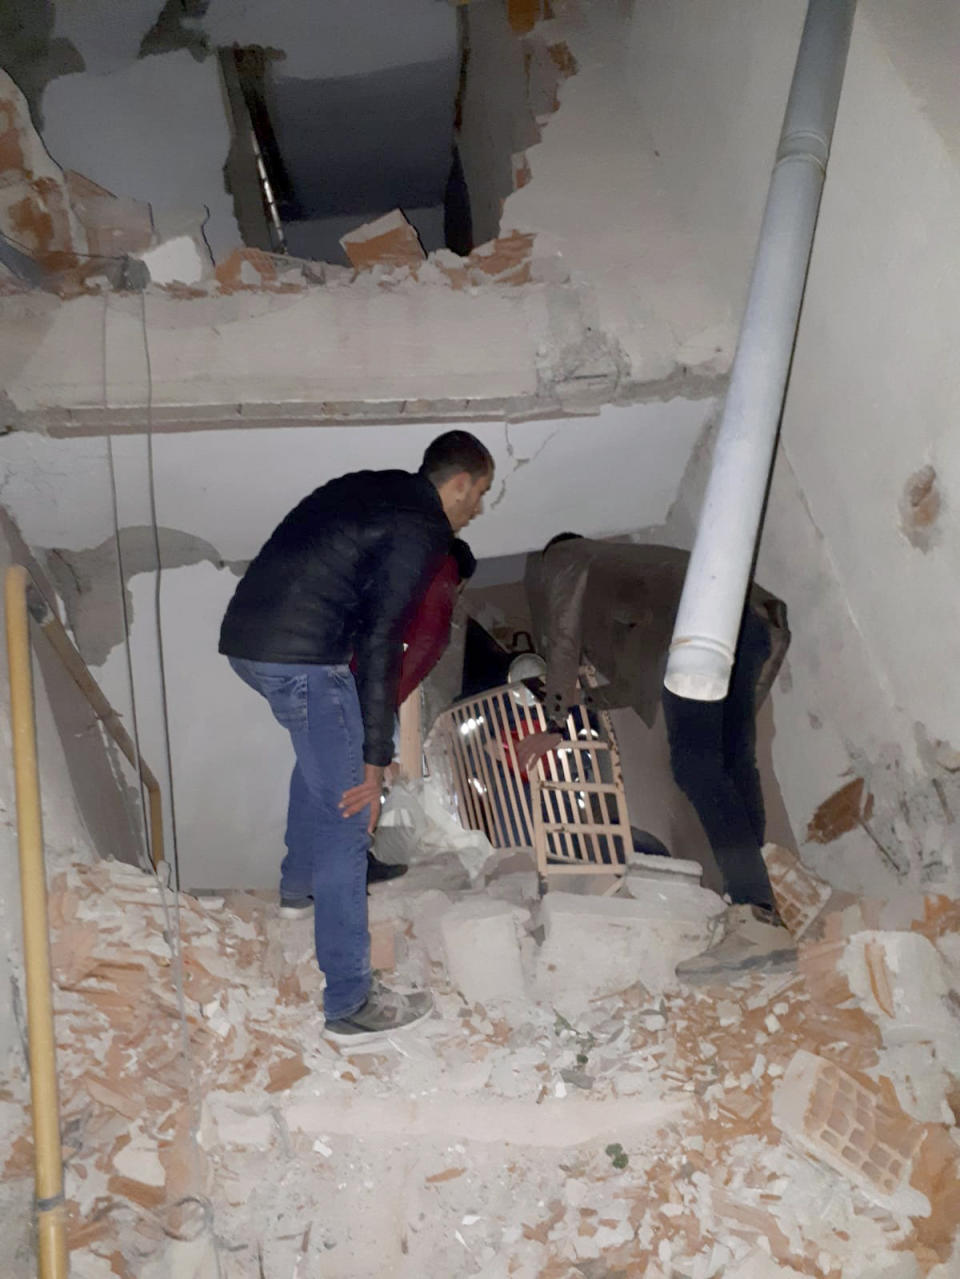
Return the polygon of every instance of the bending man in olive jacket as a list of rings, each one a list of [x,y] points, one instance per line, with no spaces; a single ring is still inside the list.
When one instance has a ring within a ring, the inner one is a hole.
[[[599,541],[562,533],[539,554],[528,555],[526,585],[538,647],[547,661],[545,708],[552,731],[526,741],[524,759],[556,745],[570,706],[580,699],[576,679],[584,655],[609,683],[582,700],[608,708],[630,706],[652,728],[659,701],[663,703],[674,778],[694,806],[710,842],[731,902],[725,937],[705,955],[679,966],[678,974],[691,978],[785,961],[793,956],[793,945],[778,916],[761,850],[764,840],[765,813],[755,755],[755,714],[773,684],[789,643],[785,604],[755,584],[749,592],[730,689],[724,702],[706,703],[678,697],[662,687],[673,627],[690,554],[673,547]]]
[[[378,816],[384,768],[392,760],[394,723],[405,629],[458,533],[479,511],[493,475],[493,460],[482,443],[466,432],[453,430],[429,445],[419,472],[367,471],[336,478],[309,495],[284,519],[246,571],[227,610],[221,629],[220,648],[240,677],[267,700],[276,719],[289,731],[297,758],[290,789],[286,837],[287,853],[281,868],[281,904],[289,909],[312,906],[314,912],[317,961],[326,978],[324,1006],[328,1035],[355,1043],[418,1021],[430,1010],[428,996],[397,996],[371,984],[366,890],[367,848]]]

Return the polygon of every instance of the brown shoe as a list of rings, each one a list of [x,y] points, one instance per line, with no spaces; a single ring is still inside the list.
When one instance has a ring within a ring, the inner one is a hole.
[[[722,937],[702,953],[677,965],[676,973],[679,980],[694,983],[716,977],[731,977],[758,969],[773,970],[788,967],[796,961],[796,947],[792,936],[776,912],[766,908],[748,904],[729,906],[721,921]]]

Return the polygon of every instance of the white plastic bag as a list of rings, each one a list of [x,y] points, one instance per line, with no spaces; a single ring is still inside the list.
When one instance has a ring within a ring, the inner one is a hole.
[[[488,860],[494,856],[494,850],[485,834],[463,828],[440,778],[429,777],[420,780],[400,782],[393,786],[384,803],[374,842],[374,853],[382,861],[409,865],[449,853],[457,856],[472,882],[479,878]]]

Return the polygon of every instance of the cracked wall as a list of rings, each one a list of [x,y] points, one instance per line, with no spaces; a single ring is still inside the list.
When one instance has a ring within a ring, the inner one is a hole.
[[[183,883],[196,887],[272,887],[290,769],[289,740],[216,652],[219,627],[241,564],[253,557],[277,523],[309,489],[344,471],[370,466],[414,467],[442,423],[396,426],[279,428],[156,435],[152,444],[162,559],[161,604]],[[689,457],[717,401],[679,399],[604,410],[594,417],[514,423],[478,422],[471,426],[493,452],[498,472],[496,492],[485,515],[471,526],[467,537],[478,557],[514,555],[543,545],[573,509],[587,534],[619,533],[666,517]],[[115,542],[108,454],[103,438],[56,439],[19,431],[0,442],[0,499],[18,518],[26,538],[58,583],[78,645],[129,728],[133,718]],[[137,719],[144,758],[162,779],[164,755],[156,632],[155,557],[150,520],[145,437],[126,434],[113,440]]]
[[[409,267],[365,270],[308,266],[248,250],[222,261],[216,275],[194,252],[186,280],[169,264],[143,299],[111,292],[103,273],[71,281],[72,301],[27,292],[0,298],[0,322],[11,336],[0,354],[0,376],[22,424],[62,432],[142,426],[145,400],[144,315],[153,373],[152,412],[156,429],[289,421],[450,420],[479,414],[531,417],[595,411],[603,404],[713,395],[721,388],[733,346],[731,315],[724,299],[702,283],[695,241],[675,217],[662,191],[654,149],[644,129],[621,126],[636,113],[626,11],[573,6],[523,36],[523,105],[496,81],[497,44],[481,77],[494,81],[484,100],[463,103],[464,161],[490,171],[481,141],[499,156],[515,145],[524,165],[490,179],[500,236],[462,259],[444,249]],[[192,119],[213,115],[213,61],[196,62],[184,48],[129,64],[119,46],[89,75],[62,78],[47,92],[66,95],[59,118],[71,126],[94,106],[69,100],[69,94],[97,94],[95,127],[85,127],[75,155],[58,136],[56,119],[46,129],[52,151],[110,190],[148,200],[163,235],[199,235],[193,222],[160,215],[190,178],[190,164],[208,168],[212,160],[182,147]],[[218,256],[237,240],[212,199],[203,232]],[[479,50],[483,25],[499,6],[489,4],[473,16]],[[116,131],[132,129],[138,156],[129,157]],[[139,132],[148,125],[164,132],[153,146]],[[137,8],[138,30],[151,15]],[[142,163],[157,171],[141,182]]]
[[[46,550],[45,564],[62,599],[77,648],[89,666],[100,666],[105,662],[111,650],[124,642],[126,627],[133,627],[135,620],[129,580],[138,574],[155,572],[158,561],[164,572],[180,567],[208,561],[218,569],[228,567],[239,577],[248,561],[226,565],[212,545],[181,530],[159,527],[155,536],[152,526],[123,527],[116,538],[112,536],[97,546],[77,551],[53,548]],[[125,599],[119,599],[121,572]]]
[[[152,287],[144,298],[116,293],[63,300],[22,292],[0,299],[0,371],[17,431],[2,442],[6,457],[35,460],[10,472],[3,500],[47,493],[52,506],[23,513],[37,524],[35,545],[85,551],[109,538],[97,507],[68,509],[50,449],[89,467],[100,441],[45,439],[31,456],[31,427],[68,435],[133,432],[116,446],[127,468],[121,526],[144,525],[142,433],[148,396],[145,343],[152,363],[151,411],[163,474],[161,522],[235,560],[250,555],[251,529],[208,476],[223,474],[265,529],[292,505],[291,480],[391,458],[452,420],[480,420],[502,466],[489,517],[475,532],[480,555],[510,554],[545,541],[563,508],[564,521],[600,534],[665,522],[657,475],[678,476],[724,385],[800,20],[795,4],[732,0],[722,9],[700,0],[690,5],[564,7],[534,30],[541,50],[565,44],[578,70],[543,93],[552,112],[512,178],[496,241],[467,265],[437,255],[410,268],[312,272],[249,253],[189,289]],[[951,862],[956,847],[952,774],[938,761],[957,745],[958,697],[949,678],[957,616],[955,384],[949,375],[957,342],[957,128],[944,88],[960,19],[938,6],[908,24],[885,0],[862,0],[818,230],[760,564],[762,579],[791,605],[795,643],[775,696],[775,753],[793,827],[802,833],[821,804],[858,776],[875,803],[868,821],[805,851],[835,878],[851,884],[875,872],[930,879]],[[258,462],[253,474],[218,470],[245,434]],[[172,575],[199,580],[214,567],[201,562]],[[689,526],[693,500],[674,509],[673,524]],[[499,128],[506,138],[516,114],[508,101]],[[317,423],[373,422],[362,432]]]

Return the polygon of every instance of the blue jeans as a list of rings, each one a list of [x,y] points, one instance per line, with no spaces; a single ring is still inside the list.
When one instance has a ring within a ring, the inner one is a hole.
[[[369,808],[350,818],[342,818],[338,806],[344,792],[363,781],[363,724],[354,678],[348,666],[298,665],[229,658],[232,668],[245,683],[265,697],[276,720],[289,731],[297,758],[290,785],[285,856],[281,868],[280,892],[283,897],[313,897],[317,964],[326,976],[324,1010],[327,1021],[349,1016],[366,1002],[371,980],[366,888]]]

